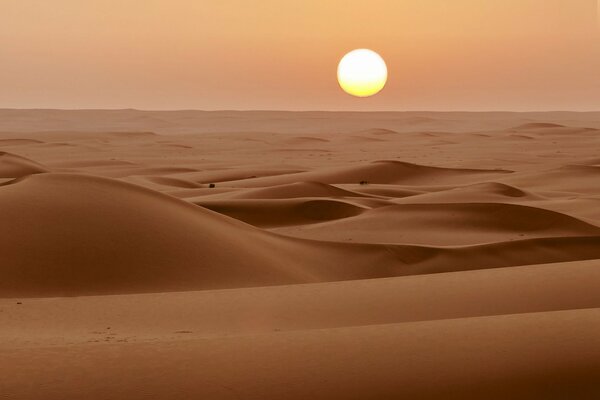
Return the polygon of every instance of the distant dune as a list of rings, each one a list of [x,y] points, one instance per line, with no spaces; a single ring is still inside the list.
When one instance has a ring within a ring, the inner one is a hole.
[[[0,110],[0,397],[11,399],[137,399],[160,398],[257,399],[592,399],[600,398],[600,290],[600,113],[388,113],[268,112]]]

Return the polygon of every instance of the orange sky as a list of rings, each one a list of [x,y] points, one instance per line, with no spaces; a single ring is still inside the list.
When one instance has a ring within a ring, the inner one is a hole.
[[[0,107],[23,108],[261,109],[322,110],[600,110],[600,30],[598,24],[598,0],[307,0],[299,1],[273,0],[3,0],[0,4]],[[388,63],[390,82],[380,94],[368,99],[352,98],[341,91],[336,82],[337,61],[350,49],[368,47],[380,53]]]

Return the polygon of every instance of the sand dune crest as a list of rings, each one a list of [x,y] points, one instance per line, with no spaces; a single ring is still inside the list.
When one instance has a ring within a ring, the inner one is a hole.
[[[14,154],[4,152],[0,152],[0,178],[17,178],[33,174],[43,173],[49,171],[43,166],[36,162]]]

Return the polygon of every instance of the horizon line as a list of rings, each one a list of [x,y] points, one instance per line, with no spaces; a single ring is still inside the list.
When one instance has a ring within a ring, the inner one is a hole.
[[[600,109],[596,110],[570,110],[566,109],[530,110],[514,110],[500,109],[478,110],[466,110],[462,109],[452,110],[437,110],[433,109],[429,110],[336,110],[324,109],[320,110],[316,109],[302,110],[276,109],[195,109],[191,108],[171,109],[155,109],[133,108],[128,107],[122,108],[62,108],[40,107],[26,108],[0,107],[0,111],[64,111],[69,112],[88,111],[125,111],[148,112],[198,112],[215,113],[236,112],[245,113],[262,112],[285,113],[600,113]]]

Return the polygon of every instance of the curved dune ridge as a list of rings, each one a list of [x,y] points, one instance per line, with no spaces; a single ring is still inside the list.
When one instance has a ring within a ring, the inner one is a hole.
[[[554,123],[534,122],[532,123],[526,123],[515,127],[512,129],[518,130],[539,129],[565,128],[567,126],[563,125]]]
[[[76,169],[85,168],[104,168],[127,167],[131,167],[136,165],[135,163],[128,161],[124,160],[112,159],[109,160],[105,159],[86,159],[88,160],[65,161],[53,164],[56,166],[63,168],[72,168]]]
[[[31,139],[23,138],[15,138],[13,139],[0,139],[0,147],[11,146],[25,146],[39,144],[43,144],[44,142],[40,140]]]
[[[467,187],[467,189],[471,189],[484,191],[490,193],[496,194],[507,197],[522,198],[527,197],[532,195],[527,192],[516,187],[500,183],[492,182],[483,183],[474,185]]]
[[[325,240],[345,241],[349,240],[366,243],[407,243],[433,245],[462,245],[541,237],[578,236],[591,236],[600,234],[600,228],[591,224],[561,213],[528,206],[498,203],[437,203],[433,204],[410,204],[381,207],[350,218],[301,227],[278,229],[277,232],[294,236]]]
[[[425,203],[467,203],[490,202],[502,202],[536,200],[541,200],[543,197],[532,192],[519,189],[518,187],[496,182],[486,182],[477,184],[455,187],[451,187],[426,193],[416,194],[406,198],[397,199],[393,202],[406,204]]]
[[[562,165],[564,166],[541,171],[525,172],[502,178],[502,182],[511,185],[530,188],[538,193],[542,190],[547,190],[588,194],[600,194],[600,167],[592,165]]]
[[[45,167],[38,163],[29,159],[13,154],[5,152],[0,152],[0,178],[16,178],[49,171]]]
[[[208,170],[195,173],[185,174],[181,176],[199,183],[223,183],[227,186],[232,182],[250,180],[260,177],[267,177],[267,179],[272,177],[292,175],[303,172],[303,170],[286,168],[232,168]]]
[[[357,192],[362,193],[367,195],[384,197],[393,198],[401,198],[414,196],[429,193],[421,188],[406,186],[402,187],[397,185],[384,185],[386,184],[378,185],[370,184],[351,188]]]
[[[365,182],[380,184],[407,184],[434,185],[478,182],[494,176],[501,176],[512,173],[512,171],[498,169],[494,170],[454,168],[445,168],[421,165],[407,162],[383,160],[361,165],[339,167],[306,172],[269,177],[231,181],[227,184],[231,186],[244,187],[271,186],[302,181],[315,181],[330,184],[343,184]]]
[[[360,134],[381,135],[394,135],[398,134],[398,132],[390,129],[380,128],[374,128],[372,129],[365,130],[357,132]]]
[[[171,187],[182,188],[197,188],[202,185],[196,183],[189,180],[166,176],[147,176],[143,178],[148,181],[159,185]]]
[[[324,138],[309,136],[296,136],[285,140],[284,143],[291,145],[302,145],[306,144],[323,143],[328,143],[331,141],[329,140]]]
[[[284,199],[308,197],[330,197],[334,198],[343,197],[366,197],[367,195],[358,192],[346,190],[327,184],[319,182],[294,182],[296,183],[285,184],[256,189],[250,189],[232,194],[226,197],[233,199]]]

